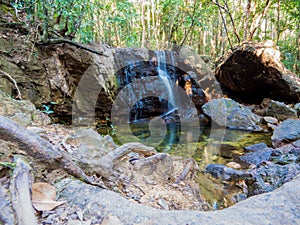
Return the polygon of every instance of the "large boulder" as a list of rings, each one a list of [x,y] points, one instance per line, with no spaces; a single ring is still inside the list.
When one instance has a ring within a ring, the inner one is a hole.
[[[247,130],[252,131],[259,131],[263,129],[259,125],[261,121],[261,117],[251,112],[249,108],[238,103],[231,99],[221,98],[219,99],[214,99],[208,102],[202,106],[203,111],[206,115],[210,117],[212,121],[216,122],[219,126],[225,126],[231,129]]]
[[[271,40],[261,43],[244,42],[241,46],[236,47],[216,69],[216,77],[221,84],[222,88],[227,92],[230,97],[242,100],[242,101],[247,102],[257,103],[261,102],[263,98],[268,97],[275,100],[291,103],[299,102],[300,90],[300,79],[294,74],[286,69],[280,60],[280,51]]]
[[[286,144],[297,140],[300,139],[300,120],[294,119],[289,119],[282,122],[282,123],[277,126],[271,138],[273,146],[275,147],[279,147]]]

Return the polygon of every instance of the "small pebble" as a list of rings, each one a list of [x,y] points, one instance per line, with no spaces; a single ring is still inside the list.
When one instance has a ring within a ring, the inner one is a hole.
[[[230,162],[226,164],[226,166],[234,169],[241,169],[241,165],[235,162]]]

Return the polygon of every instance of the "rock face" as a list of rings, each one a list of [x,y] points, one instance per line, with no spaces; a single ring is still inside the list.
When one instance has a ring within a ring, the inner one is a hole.
[[[185,51],[155,51],[144,49],[115,49],[105,45],[99,45],[89,46],[104,54],[99,55],[65,44],[32,47],[26,36],[21,35],[17,38],[9,38],[14,35],[13,30],[8,30],[1,40],[0,51],[0,65],[2,70],[10,74],[16,81],[24,99],[30,100],[40,109],[48,108],[53,118],[65,122],[70,122],[73,116],[81,123],[85,123],[84,119],[95,115],[97,119],[105,120],[110,113],[114,99],[125,86],[143,77],[157,77],[161,83],[153,87],[149,82],[132,91],[124,100],[127,105],[130,98],[135,101],[130,114],[132,118],[140,118],[159,115],[168,112],[170,107],[167,101],[160,96],[170,96],[172,88],[167,85],[174,85],[181,89],[191,98],[197,109],[201,111],[201,106],[206,102],[208,97],[206,93],[217,93],[213,85],[218,84],[211,71],[201,58]],[[11,96],[16,96],[15,87],[6,79],[0,79],[0,89]],[[154,93],[156,97],[140,98],[144,92]],[[33,49],[31,51],[25,49]]]
[[[271,40],[263,43],[245,43],[235,48],[231,54],[216,68],[216,76],[224,90],[228,93],[230,97],[239,99],[247,102],[258,103],[262,101],[262,98],[268,97],[272,99],[290,103],[295,103],[299,102],[300,84],[299,78],[286,69],[280,61],[280,53],[278,49]]]
[[[297,140],[300,139],[300,120],[289,119],[282,122],[282,123],[277,126],[271,138],[272,139],[272,143],[274,147],[279,147],[283,145]]]
[[[0,115],[3,116],[7,117],[23,126],[27,126],[31,125],[38,126],[45,125],[51,123],[51,121],[49,117],[45,114],[39,111],[37,111],[35,107],[30,101],[26,100],[17,100],[11,99],[8,95],[4,93],[0,90],[0,103],[1,107],[0,110]]]
[[[225,126],[231,129],[236,129],[254,131],[258,131],[262,129],[258,124],[260,123],[261,117],[253,113],[252,113],[250,109],[238,103],[231,99],[220,98],[222,99],[214,99],[203,105],[202,109],[204,113],[210,117],[216,123],[221,126]]]

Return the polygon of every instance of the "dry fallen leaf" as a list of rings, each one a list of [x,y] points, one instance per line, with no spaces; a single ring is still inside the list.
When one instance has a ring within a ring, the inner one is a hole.
[[[65,201],[55,201],[56,197],[56,192],[55,187],[47,183],[41,182],[37,182],[32,185],[32,203],[34,207],[37,211],[48,211],[52,210],[56,207],[65,203]]]

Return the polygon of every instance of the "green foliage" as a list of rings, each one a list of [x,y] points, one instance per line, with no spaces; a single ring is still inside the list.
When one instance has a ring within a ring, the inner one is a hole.
[[[297,40],[299,36],[300,0],[282,0],[278,1],[254,0],[241,0],[237,1],[231,0],[151,0],[95,0],[91,1],[83,0],[12,0],[10,2],[16,10],[25,11],[28,15],[25,22],[36,24],[39,28],[43,29],[44,41],[47,41],[47,34],[51,38],[69,38],[84,43],[105,43],[115,46],[128,46],[143,47],[146,42],[155,44],[158,49],[157,43],[162,42],[175,43],[179,45],[192,46],[199,54],[211,55],[216,58],[225,52],[230,47],[229,39],[234,46],[247,39],[252,30],[255,34],[249,39],[257,41],[263,41],[267,39],[272,39],[279,44],[283,52],[285,65],[293,69],[298,62],[295,57],[300,54],[297,49]],[[247,5],[251,1],[248,21],[247,18]],[[266,11],[266,2],[271,2]],[[289,53],[293,54],[290,58]]]
[[[286,67],[286,68],[295,73],[300,72],[296,70],[298,69],[296,68],[300,68],[300,62],[297,58],[298,51],[297,47],[298,46],[293,43],[293,40],[287,40],[283,41],[280,41],[279,44],[280,49],[283,63]],[[300,77],[300,74],[299,75]]]
[[[54,111],[52,109],[53,105],[58,104],[55,102],[51,102],[48,104],[44,104],[42,105],[44,109],[45,110],[41,111],[49,115],[50,114],[54,113]]]
[[[7,162],[0,162],[0,166],[2,166],[12,169],[16,168],[16,164],[15,163]]]

